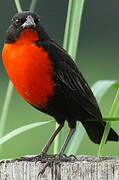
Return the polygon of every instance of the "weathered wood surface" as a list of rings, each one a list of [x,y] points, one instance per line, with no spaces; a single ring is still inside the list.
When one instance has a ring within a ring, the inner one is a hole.
[[[58,164],[53,163],[51,167],[47,167],[43,175],[37,176],[40,170],[44,167],[45,163],[41,163],[40,161],[36,162],[26,161],[18,161],[4,160],[0,162],[0,180],[119,180],[119,157],[104,157],[100,158],[89,156],[77,156],[78,160],[79,161],[73,162],[62,162]]]

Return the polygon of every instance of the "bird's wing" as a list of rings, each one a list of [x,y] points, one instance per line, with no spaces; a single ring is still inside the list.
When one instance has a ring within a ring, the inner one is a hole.
[[[60,85],[60,86],[64,87],[65,91],[78,103],[76,104],[80,104],[81,107],[93,117],[97,119],[101,119],[101,114],[95,98],[89,86],[83,77],[81,73],[72,59],[62,47],[61,47],[52,40],[44,44],[45,50],[46,48],[49,53],[49,56],[52,61],[53,61],[54,65],[55,77],[56,85]]]

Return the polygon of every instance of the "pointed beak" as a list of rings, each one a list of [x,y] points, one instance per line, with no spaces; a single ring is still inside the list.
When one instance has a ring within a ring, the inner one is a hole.
[[[36,25],[32,16],[28,15],[30,16],[27,16],[26,20],[22,25],[23,28],[35,28],[36,26]]]

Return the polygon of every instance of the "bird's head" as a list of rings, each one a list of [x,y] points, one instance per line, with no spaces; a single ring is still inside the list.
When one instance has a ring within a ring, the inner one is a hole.
[[[41,40],[41,41],[48,38],[48,36],[44,29],[41,25],[40,23],[40,19],[37,13],[32,12],[28,11],[23,11],[25,12],[16,13],[18,14],[14,15],[11,21],[11,25],[9,26],[7,31],[6,33],[6,37],[5,42],[7,43],[11,43],[16,41],[21,35],[22,34],[23,36],[23,34],[27,37],[26,33],[23,32],[25,32],[37,34],[37,38],[34,36],[36,38],[31,40]],[[30,39],[30,36],[29,37]]]

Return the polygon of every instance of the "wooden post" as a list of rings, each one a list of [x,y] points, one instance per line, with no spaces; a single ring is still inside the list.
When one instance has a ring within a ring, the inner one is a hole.
[[[119,157],[100,157],[100,158],[89,156],[77,156],[78,160],[77,161],[69,162],[62,162],[58,164],[52,163],[51,167],[47,167],[44,173],[38,177],[38,174],[41,169],[45,166],[45,163],[41,163],[40,161],[34,162],[36,161],[28,161],[26,160],[22,161],[14,160],[16,161],[10,160],[4,160],[0,162],[0,180],[119,180]]]

